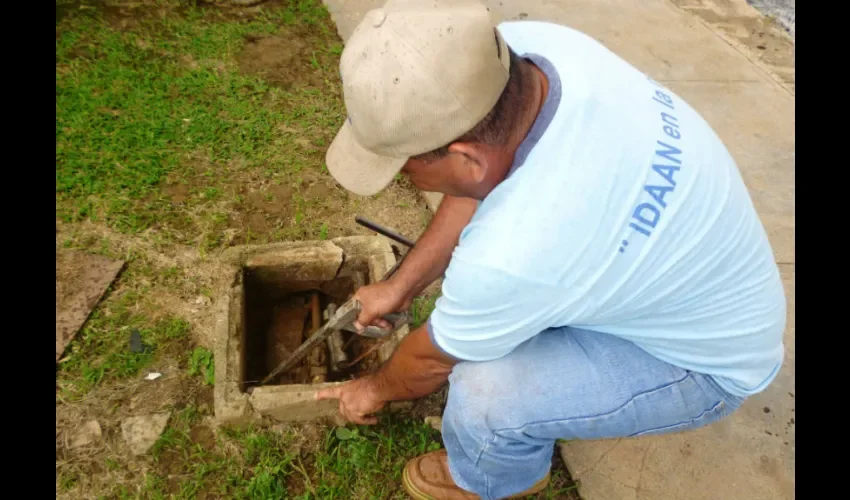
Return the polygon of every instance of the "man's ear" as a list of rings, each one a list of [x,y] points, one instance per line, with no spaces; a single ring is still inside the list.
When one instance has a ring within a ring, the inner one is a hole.
[[[483,182],[486,176],[489,166],[489,162],[486,154],[484,154],[483,148],[477,147],[470,143],[456,142],[449,145],[448,152],[462,156],[465,160],[465,167],[470,169],[469,174],[473,181],[477,184]]]

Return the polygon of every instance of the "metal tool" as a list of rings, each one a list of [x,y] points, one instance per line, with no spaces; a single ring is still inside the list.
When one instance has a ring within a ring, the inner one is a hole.
[[[339,371],[341,366],[345,365],[348,361],[348,356],[343,347],[344,344],[341,331],[339,330],[334,330],[326,340],[327,345],[331,371],[335,372]],[[325,312],[327,320],[332,317],[336,311],[336,304],[330,303]]]
[[[404,313],[393,313],[383,316],[383,318],[394,326],[389,330],[380,328],[375,326],[369,326],[359,333],[352,323],[339,329],[342,330],[355,333],[361,336],[380,339],[388,336],[400,327],[408,323],[409,321],[409,316]]]
[[[415,247],[415,242],[407,238],[393,230],[388,228],[386,228],[363,217],[358,215],[354,218],[358,224],[378,233],[410,248]]]
[[[407,313],[395,313],[383,317],[393,325],[389,330],[373,326],[366,327],[362,332],[358,332],[353,323],[357,318],[361,310],[360,302],[352,298],[339,307],[323,326],[316,328],[312,334],[289,356],[285,359],[267,376],[259,383],[263,386],[279,374],[292,368],[306,356],[316,347],[324,342],[334,331],[343,330],[355,333],[361,336],[382,339],[387,337],[409,322],[410,318]],[[355,216],[357,223],[410,248],[414,248],[415,242],[392,230],[384,227],[360,216]],[[385,280],[395,272],[403,261],[403,257],[383,276],[381,281]],[[315,319],[318,305],[316,296],[314,300],[313,309]],[[354,362],[361,360],[362,356]]]
[[[387,342],[388,338],[385,338],[374,343],[370,348],[366,350],[356,358],[350,362],[346,362],[340,365],[340,369],[347,369],[352,367],[370,355],[378,350]]]
[[[291,369],[316,347],[324,342],[334,331],[339,330],[353,328],[352,324],[357,318],[361,310],[360,302],[352,298],[338,308],[335,314],[322,326],[313,333],[289,356],[285,359],[267,376],[258,385],[264,385],[281,373]],[[383,329],[371,326],[369,336],[364,332],[360,335],[382,338],[389,336],[401,327],[409,322],[409,316],[405,314],[395,315],[396,321],[391,329]]]
[[[415,245],[415,242],[411,240],[391,229],[387,228],[358,215],[354,218],[358,224],[376,232],[412,249]],[[392,276],[402,264],[407,254],[406,252],[386,273],[381,280],[382,282]]]

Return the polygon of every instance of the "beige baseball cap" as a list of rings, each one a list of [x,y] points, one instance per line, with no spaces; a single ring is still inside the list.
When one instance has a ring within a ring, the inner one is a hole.
[[[443,147],[470,130],[486,116],[497,102],[508,80],[510,61],[508,47],[496,29],[487,9],[482,3],[472,0],[389,0],[383,7],[369,11],[348,40],[341,58],[340,69],[348,117],[327,152],[326,161],[330,173],[345,188],[359,195],[370,196],[385,188],[411,157]]]

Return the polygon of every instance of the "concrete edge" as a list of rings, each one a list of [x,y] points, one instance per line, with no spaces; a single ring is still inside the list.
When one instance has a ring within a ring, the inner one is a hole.
[[[322,280],[332,279],[342,272],[347,258],[354,261],[349,264],[368,268],[369,282],[378,282],[397,260],[387,239],[376,236],[348,236],[325,241],[288,242],[263,245],[247,245],[229,248],[221,257],[232,275],[232,286],[216,311],[214,355],[215,361],[216,383],[214,389],[215,420],[220,424],[239,425],[260,421],[268,417],[281,421],[302,421],[337,415],[337,401],[316,401],[315,394],[319,390],[339,383],[303,384],[257,387],[249,394],[242,392],[240,381],[245,376],[240,355],[242,343],[242,295],[241,270],[243,266],[282,267],[298,268],[299,263],[321,260],[331,262],[335,276],[321,276]],[[378,351],[379,360],[384,363],[392,355],[401,339],[410,331],[406,326],[401,328]],[[389,407],[395,410],[405,410],[410,405],[394,404]]]
[[[755,55],[746,45],[741,43],[724,33],[713,28],[709,23],[699,16],[692,13],[669,0],[664,0],[664,3],[670,8],[697,21],[706,29],[728,45],[734,50],[743,56],[751,64],[763,73],[772,84],[786,92],[794,98],[796,90],[791,88],[792,84],[785,83],[779,75],[758,59],[754,57]],[[760,17],[765,17],[765,15],[747,2],[744,3],[756,14]],[[796,42],[791,38],[789,34],[783,30],[784,35],[790,39],[794,46]]]

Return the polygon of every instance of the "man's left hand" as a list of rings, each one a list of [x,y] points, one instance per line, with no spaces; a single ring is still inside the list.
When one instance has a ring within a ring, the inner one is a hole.
[[[377,417],[372,415],[384,407],[386,401],[379,396],[376,385],[372,376],[365,376],[340,385],[327,388],[319,391],[316,396],[317,399],[339,399],[339,413],[347,420],[357,424],[372,425],[377,423]]]

